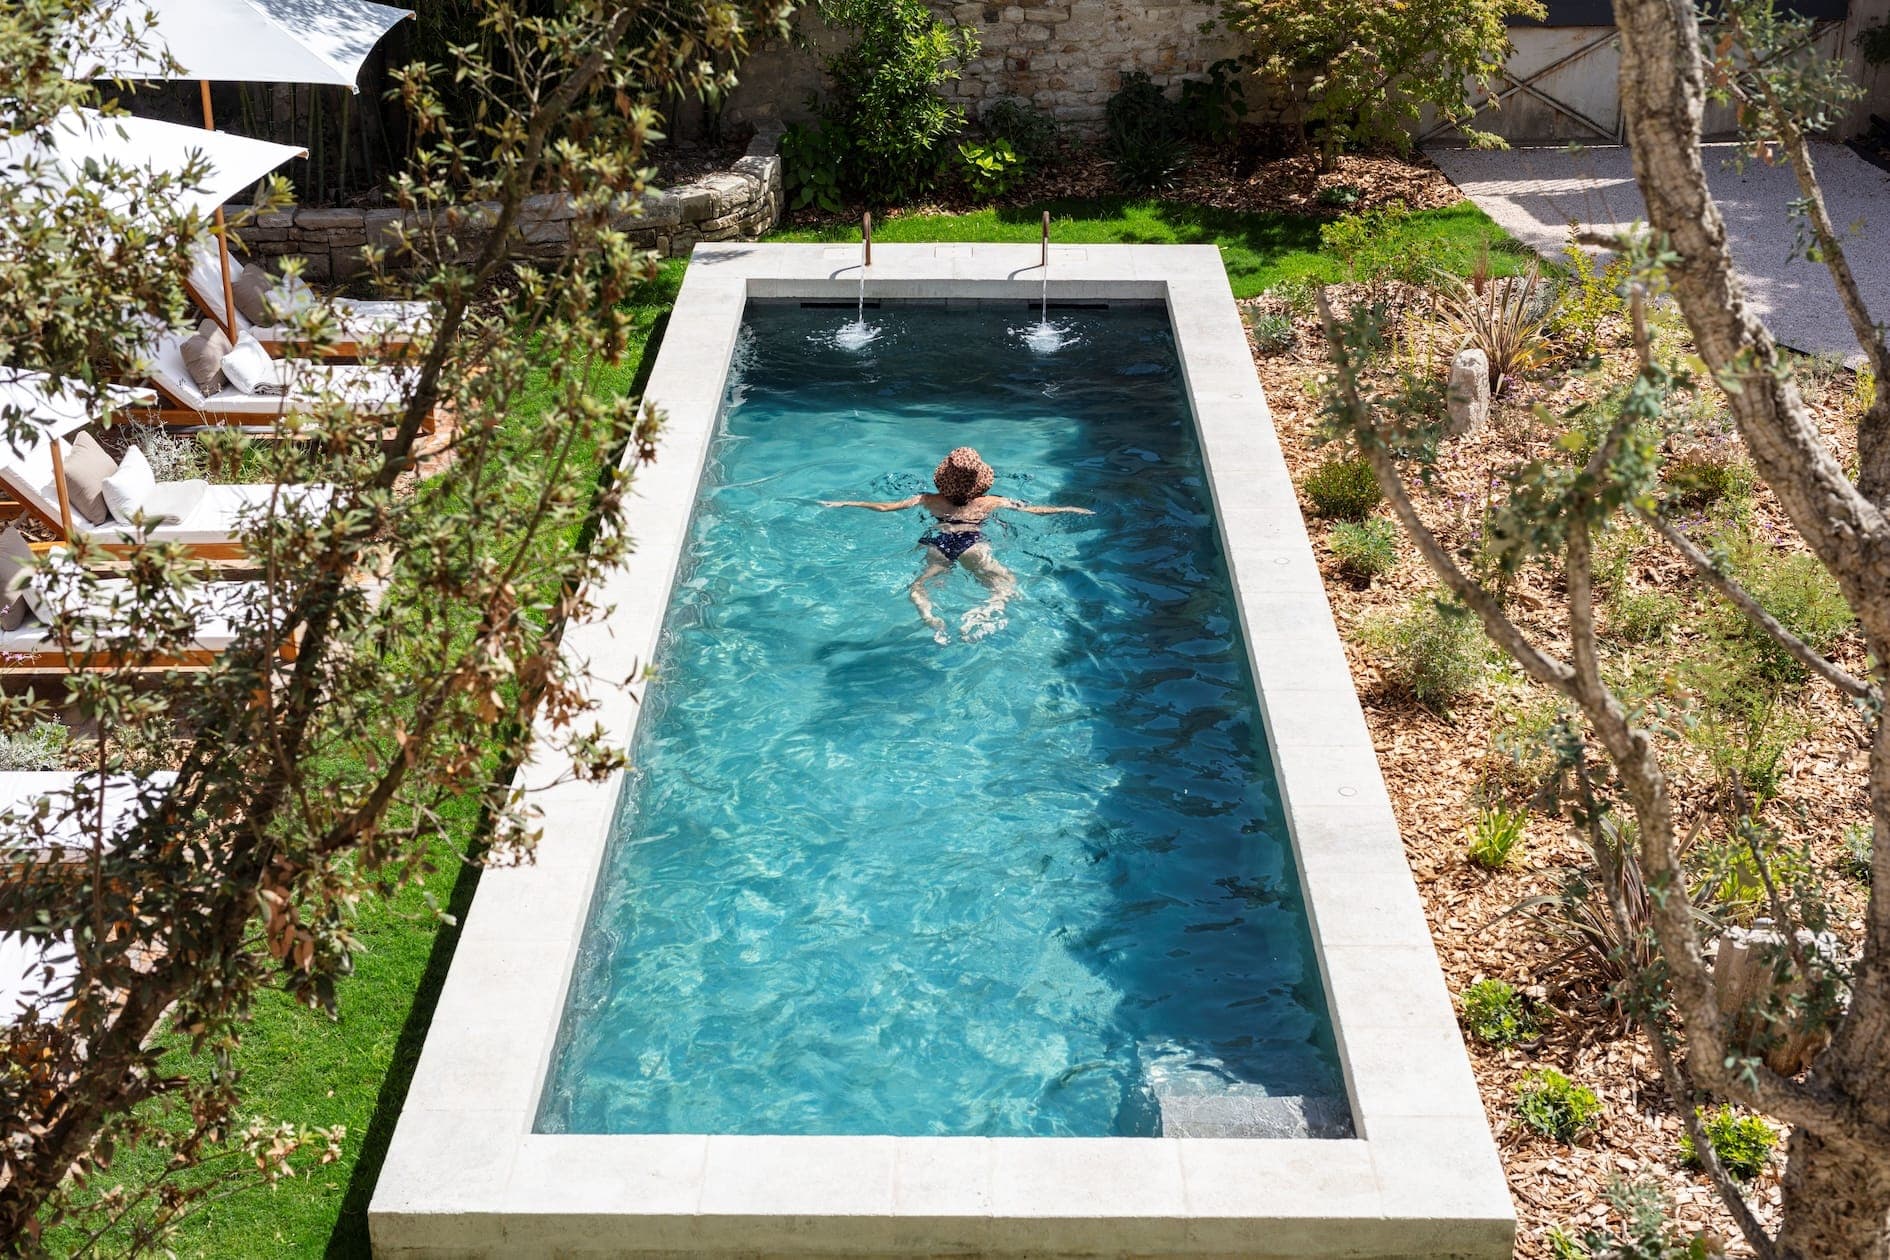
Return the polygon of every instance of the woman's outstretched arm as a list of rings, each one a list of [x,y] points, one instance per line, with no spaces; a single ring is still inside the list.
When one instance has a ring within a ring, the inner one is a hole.
[[[1002,507],[1035,515],[1073,514],[1094,515],[1093,509],[1074,506],[1029,505],[1013,500],[1005,499],[1001,505]]]
[[[901,510],[917,506],[921,500],[921,496],[915,495],[899,501],[820,501],[820,506],[831,508],[862,508],[881,512]]]

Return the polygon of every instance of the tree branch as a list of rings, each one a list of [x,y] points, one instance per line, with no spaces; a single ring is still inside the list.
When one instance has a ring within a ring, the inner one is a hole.
[[[1363,439],[1360,444],[1395,515],[1434,571],[1458,600],[1478,616],[1487,634],[1538,681],[1566,692],[1573,674],[1568,664],[1535,647],[1524,631],[1507,616],[1493,595],[1459,566],[1418,515],[1388,450],[1378,441],[1369,439],[1373,420],[1358,391],[1356,374],[1322,287],[1315,292],[1315,301],[1325,333],[1349,424]]]
[[[1698,575],[1808,670],[1854,698],[1880,704],[1883,696],[1877,687],[1856,677],[1808,645],[1770,614],[1753,596],[1721,570],[1689,537],[1656,511],[1636,506],[1636,515],[1653,529],[1670,545],[1683,556]]]

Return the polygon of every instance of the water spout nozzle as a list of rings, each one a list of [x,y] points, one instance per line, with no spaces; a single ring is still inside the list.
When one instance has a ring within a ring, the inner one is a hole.
[[[1050,235],[1051,213],[1046,209],[1042,215],[1041,252],[1040,266],[1047,271],[1048,259],[1048,250]]]
[[[872,266],[872,217],[870,211],[865,211],[862,217],[863,249],[863,268]]]

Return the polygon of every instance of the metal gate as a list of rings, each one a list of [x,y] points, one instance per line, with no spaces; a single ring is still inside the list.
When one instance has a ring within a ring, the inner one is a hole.
[[[1474,99],[1475,113],[1470,125],[1518,143],[1618,144],[1624,139],[1618,93],[1619,41],[1609,0],[1549,0],[1545,22],[1511,22],[1513,50],[1504,74],[1484,96]],[[1832,56],[1842,56],[1848,0],[1798,0],[1779,5],[1815,22],[1808,41]],[[1732,130],[1736,122],[1729,106],[1709,106],[1706,124],[1708,135]],[[1420,133],[1420,142],[1447,142],[1456,127],[1439,121]]]

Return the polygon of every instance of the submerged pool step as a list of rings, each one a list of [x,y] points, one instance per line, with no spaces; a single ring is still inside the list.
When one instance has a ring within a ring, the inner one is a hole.
[[[1342,1097],[1267,1094],[1259,1086],[1228,1084],[1216,1093],[1157,1093],[1163,1137],[1179,1138],[1350,1138],[1355,1135],[1349,1108]]]

